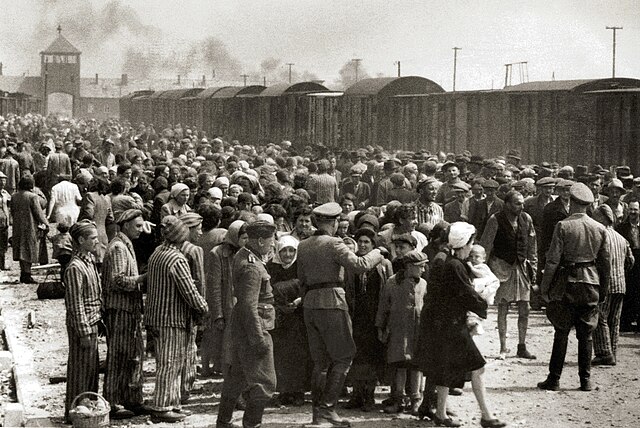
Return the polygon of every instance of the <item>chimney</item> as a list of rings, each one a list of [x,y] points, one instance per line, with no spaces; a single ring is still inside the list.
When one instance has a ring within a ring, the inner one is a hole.
[[[98,77],[99,77],[97,72],[95,75],[95,85],[98,85],[99,84]]]
[[[202,78],[202,86],[205,87],[206,87],[206,77],[203,73]],[[0,64],[0,76],[1,74],[1,62]]]
[[[127,86],[128,84],[128,74],[122,74],[121,77],[121,86]]]
[[[177,85],[180,85],[181,83],[181,77],[179,74],[177,77]]]
[[[4,63],[0,62],[0,76],[4,75],[3,74],[3,64]]]

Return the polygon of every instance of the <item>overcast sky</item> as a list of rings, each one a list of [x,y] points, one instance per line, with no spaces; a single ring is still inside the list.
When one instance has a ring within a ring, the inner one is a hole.
[[[255,75],[284,73],[288,62],[294,63],[293,70],[325,81],[330,87],[339,81],[339,72],[351,58],[362,58],[361,66],[370,75],[396,75],[395,61],[401,61],[402,75],[419,75],[432,79],[448,90],[452,88],[453,46],[459,47],[457,89],[469,90],[504,86],[504,63],[527,61],[529,80],[564,79],[611,77],[612,32],[604,27],[613,25],[625,27],[617,35],[617,77],[640,77],[640,0],[523,1],[333,0],[125,0],[111,2],[88,0],[0,0],[3,22],[0,28],[0,57],[6,75],[39,74],[39,53],[56,37],[55,27],[61,22],[64,34],[82,53],[82,75],[93,76],[95,72],[118,78],[125,65],[127,51],[146,50],[149,45],[186,46],[208,39],[216,41],[216,49],[226,49],[224,64],[205,64],[200,59],[184,70],[194,78],[212,68],[224,69],[229,80],[242,73]],[[158,72],[174,77],[178,72],[165,64]],[[512,83],[520,83],[520,73],[515,68]],[[262,63],[269,58],[271,70]]]

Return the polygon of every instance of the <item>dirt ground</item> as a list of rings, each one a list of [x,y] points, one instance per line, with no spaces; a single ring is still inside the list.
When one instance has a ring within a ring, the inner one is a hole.
[[[491,309],[489,318],[484,324],[486,333],[478,338],[478,345],[487,360],[486,382],[489,403],[499,417],[514,427],[640,427],[640,373],[637,368],[640,357],[640,335],[629,333],[622,334],[617,367],[593,367],[592,376],[596,389],[588,393],[577,390],[579,383],[577,371],[577,344],[575,337],[571,337],[566,365],[559,392],[538,391],[535,384],[546,377],[553,335],[553,330],[543,312],[532,312],[529,332],[528,349],[537,356],[538,360],[523,360],[512,357],[502,361],[496,360],[499,347],[496,329],[496,311]],[[32,351],[33,366],[41,387],[29,397],[34,406],[49,413],[54,424],[61,425],[64,406],[65,383],[50,384],[49,377],[63,375],[66,371],[67,347],[64,304],[63,300],[36,300],[35,285],[17,284],[16,270],[0,286],[0,302],[6,322],[17,325],[18,339]],[[215,426],[221,379],[198,379],[191,399],[185,407],[194,413],[179,424],[159,424],[159,426],[204,427]],[[419,421],[408,415],[387,415],[381,412],[365,413],[341,410],[340,414],[349,417],[354,427],[409,427],[432,426],[431,422]],[[268,408],[264,427],[295,427],[310,422],[310,406],[308,401],[304,407]],[[465,426],[479,426],[480,413],[468,383],[461,397],[451,397],[451,406]],[[154,361],[148,358],[145,364],[145,396],[148,400],[153,392]],[[509,317],[509,344],[514,354],[517,342],[517,316],[513,312]],[[113,421],[112,426],[142,427],[151,424],[145,416],[126,421]],[[388,388],[380,387],[377,391],[378,403],[388,395]],[[25,320],[31,310],[35,316],[35,324],[30,329]],[[104,358],[105,346],[103,341],[100,348]],[[241,420],[241,412],[236,412],[235,419]]]

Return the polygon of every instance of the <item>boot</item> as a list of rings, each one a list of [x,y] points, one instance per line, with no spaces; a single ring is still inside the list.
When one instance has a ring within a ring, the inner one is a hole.
[[[350,422],[339,417],[335,410],[336,405],[344,383],[346,375],[338,372],[332,371],[327,376],[326,381],[326,385],[324,389],[318,413],[318,420],[320,423],[327,422],[334,426],[341,427],[351,427]]]
[[[410,407],[409,406],[409,411],[412,416],[419,416],[419,409],[421,405],[422,401],[422,397],[417,397],[415,398],[411,398]]]
[[[385,407],[383,411],[388,414],[394,414],[401,413],[404,409],[403,397],[396,397],[391,404]]]
[[[216,428],[232,428],[234,424],[230,424],[233,417],[233,413],[236,406],[236,400],[231,398],[222,397],[219,404]]]
[[[592,389],[590,378],[591,367],[592,349],[592,341],[589,337],[589,339],[583,339],[578,341],[578,360],[580,383],[580,390],[585,391],[591,391]]]
[[[554,334],[554,339],[551,356],[549,364],[549,377],[558,383],[562,373],[565,360],[568,341],[568,333],[556,331]]]
[[[317,426],[320,422],[319,415],[320,404],[321,406],[322,395],[326,385],[327,376],[326,372],[317,371],[314,369],[312,376],[312,424]]]
[[[353,389],[350,400],[343,406],[346,409],[356,409],[361,408],[364,404],[364,387],[363,382],[356,381],[353,386]]]
[[[526,344],[518,344],[517,357],[520,358],[535,360],[536,356],[531,354],[526,348]]]
[[[364,402],[361,408],[362,412],[371,412],[375,410],[375,386],[366,385],[364,388],[364,396],[363,400]]]
[[[248,401],[244,414],[243,419],[243,428],[257,428],[261,427],[263,414],[266,406],[266,401]]]

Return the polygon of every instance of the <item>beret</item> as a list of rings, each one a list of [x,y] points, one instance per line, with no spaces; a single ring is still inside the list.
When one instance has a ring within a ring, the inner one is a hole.
[[[128,209],[126,210],[121,212],[116,219],[116,224],[121,224],[141,216],[143,215],[141,210],[137,209]]]
[[[186,227],[190,228],[195,227],[201,223],[203,219],[198,213],[193,212],[189,212],[180,216],[180,219]]]
[[[408,244],[415,248],[417,245],[417,241],[415,237],[408,233],[404,233],[406,234],[395,235],[392,240],[393,243],[396,243],[403,242]]]
[[[313,214],[317,217],[329,219],[333,219],[338,217],[341,214],[342,210],[341,206],[337,203],[333,202],[329,202],[321,205],[317,207],[313,210]]]
[[[594,196],[592,191],[583,183],[575,183],[570,187],[570,192],[572,200],[573,200],[579,204],[584,205],[588,205],[594,202]]]
[[[275,234],[276,228],[274,224],[264,220],[258,220],[247,225],[246,232],[249,238],[266,238],[271,237]]]
[[[499,183],[497,181],[490,179],[485,181],[484,182],[482,185],[483,188],[491,188],[496,189],[499,187]]]
[[[550,177],[544,177],[540,179],[536,182],[537,187],[538,186],[555,186],[556,183],[554,178]]]
[[[470,186],[466,183],[461,181],[461,182],[454,183],[452,187],[454,191],[461,191],[466,192],[470,190]]]
[[[365,214],[361,216],[358,219],[356,226],[357,228],[361,228],[364,223],[368,223],[372,225],[376,231],[379,227],[379,220],[374,215],[370,214]]]
[[[412,264],[421,266],[427,263],[428,259],[427,255],[420,251],[412,250],[399,259],[398,261],[403,264]]]

